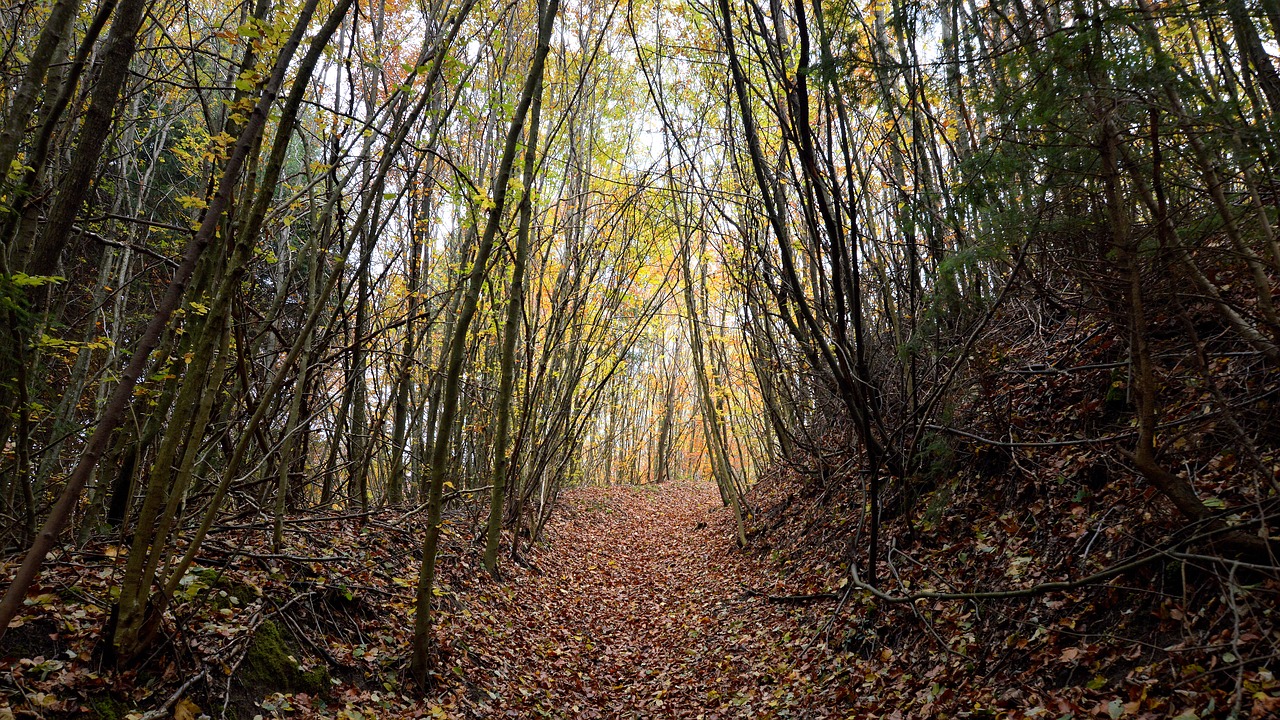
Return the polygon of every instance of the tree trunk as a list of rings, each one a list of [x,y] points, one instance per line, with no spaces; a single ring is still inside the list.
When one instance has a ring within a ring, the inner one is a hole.
[[[441,409],[430,468],[430,481],[422,564],[417,589],[415,624],[412,643],[411,676],[420,685],[425,685],[432,663],[431,613],[434,588],[435,566],[440,531],[442,498],[450,447],[450,437],[457,412],[459,389],[468,328],[474,316],[492,247],[502,218],[510,175],[517,147],[536,87],[541,79],[550,44],[551,29],[559,6],[559,0],[549,0],[540,15],[537,43],[529,72],[507,133],[503,154],[493,184],[486,226],[469,273],[458,317],[449,345],[449,354],[441,394]]]
[[[504,325],[500,362],[500,383],[494,411],[496,418],[491,479],[491,489],[486,532],[485,567],[496,579],[497,575],[497,559],[503,509],[509,465],[507,457],[514,381],[516,341],[520,333],[524,299],[525,268],[529,252],[529,240],[536,167],[543,82],[540,75],[536,80],[531,103],[528,136],[526,142],[522,183],[523,190],[518,209],[519,217],[511,283]]]

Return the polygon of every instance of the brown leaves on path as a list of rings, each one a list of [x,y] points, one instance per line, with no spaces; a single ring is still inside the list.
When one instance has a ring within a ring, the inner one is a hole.
[[[416,515],[384,510],[358,527],[342,518],[302,517],[291,523],[285,555],[271,553],[258,526],[229,527],[210,547],[175,603],[166,651],[145,669],[113,670],[94,658],[122,557],[111,545],[58,560],[0,649],[0,717],[70,719],[109,705],[119,718],[181,707],[184,698],[217,718],[226,701],[239,717],[368,719],[373,718],[815,718],[1050,717],[1170,717],[1190,708],[1207,718],[1230,704],[1237,653],[1211,606],[1154,600],[1129,612],[1116,602],[1123,587],[1110,585],[1003,603],[922,603],[884,607],[856,592],[840,610],[828,599],[841,592],[852,503],[838,493],[824,500],[806,499],[803,481],[778,477],[755,499],[757,532],[748,551],[736,548],[733,523],[712,485],[691,484],[575,489],[563,493],[544,541],[531,547],[532,570],[506,564],[502,583],[482,571],[474,529],[459,512],[446,521],[438,594],[440,650],[434,686],[424,695],[403,683],[412,614],[412,579],[418,564]],[[977,587],[1002,587],[1021,580],[1013,524],[982,516],[983,495],[956,495],[947,544],[913,547],[916,563],[896,554],[894,587],[937,587],[939,577],[963,578]],[[302,674],[329,671],[315,687],[233,680],[269,620]],[[1247,667],[1245,710],[1257,718],[1274,714],[1277,684],[1268,668]],[[1007,569],[982,564],[998,553],[1011,557]],[[1261,636],[1245,625],[1240,646]],[[1113,550],[1102,537],[1096,551]]]
[[[539,571],[513,581],[495,625],[459,627],[466,660],[456,669],[474,689],[457,709],[475,716],[563,717],[570,718],[824,716],[837,713],[834,703],[821,702],[819,668],[800,661],[801,651],[832,605],[789,606],[746,595],[745,588],[773,584],[778,573],[733,548],[714,485],[665,484],[635,488],[585,488],[569,492],[549,532],[549,548],[537,560]]]
[[[531,547],[532,570],[505,563],[502,583],[488,578],[461,513],[446,521],[437,598],[439,651],[434,686],[425,697],[403,683],[404,653],[412,623],[412,578],[418,564],[418,519],[389,508],[355,525],[346,520],[304,516],[287,524],[284,554],[273,554],[257,526],[228,527],[209,546],[175,602],[165,652],[142,670],[115,670],[96,659],[114,583],[125,557],[113,546],[66,555],[52,566],[22,618],[23,626],[7,635],[0,663],[0,710],[48,720],[82,715],[105,703],[124,715],[140,716],[188,698],[216,718],[227,701],[240,717],[364,719],[378,717],[720,718],[841,716],[835,690],[851,675],[841,669],[846,654],[832,654],[819,642],[801,662],[801,651],[833,610],[832,603],[779,604],[746,592],[750,588],[772,596],[832,589],[791,577],[792,590],[783,589],[777,566],[736,549],[728,515],[712,485],[666,483],[658,486],[574,489],[564,493],[543,541]],[[231,680],[269,621],[303,671],[329,670],[330,690]]]

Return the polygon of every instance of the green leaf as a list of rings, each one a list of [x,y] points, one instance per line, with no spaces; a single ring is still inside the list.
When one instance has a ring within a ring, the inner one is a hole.
[[[20,272],[10,275],[10,280],[16,287],[38,287],[49,284],[58,284],[64,282],[67,278],[60,276],[33,276]]]

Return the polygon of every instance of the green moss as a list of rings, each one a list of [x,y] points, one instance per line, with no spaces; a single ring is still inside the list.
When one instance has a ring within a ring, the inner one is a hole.
[[[197,568],[190,571],[195,576],[204,583],[209,586],[216,586],[222,579],[223,575],[221,571],[213,568]]]
[[[297,673],[297,662],[290,659],[291,654],[286,645],[279,628],[274,622],[269,621],[262,624],[255,634],[242,666],[243,679],[251,682],[269,685],[283,681],[291,675]]]
[[[109,695],[104,695],[99,697],[94,697],[89,699],[89,706],[93,712],[94,716],[100,720],[120,720],[126,716],[128,712],[128,707],[113,696]]]
[[[327,665],[319,665],[314,668],[301,674],[300,679],[303,686],[302,691],[313,695],[322,693],[330,687],[331,683],[331,679]]]
[[[229,607],[243,607],[258,597],[258,592],[252,587],[246,584],[233,582],[222,571],[211,568],[203,568],[192,571],[199,583],[208,588],[210,600],[214,608],[219,610]]]
[[[256,632],[240,670],[240,678],[245,684],[258,689],[277,692],[304,692],[310,694],[319,694],[329,689],[330,679],[328,668],[322,665],[305,672],[301,670],[296,660],[296,651],[291,647],[278,625],[269,621],[262,624]]]
[[[225,588],[211,590],[212,603],[215,609],[222,609],[228,607],[243,607],[257,598],[257,594],[252,587],[242,584],[227,584]]]
[[[1104,394],[1104,411],[1110,414],[1117,414],[1123,412],[1128,406],[1128,390],[1126,380],[1126,374],[1119,369],[1113,369],[1110,378],[1110,382]]]

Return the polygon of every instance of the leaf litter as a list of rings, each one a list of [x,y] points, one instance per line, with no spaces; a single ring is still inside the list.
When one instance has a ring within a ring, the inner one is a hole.
[[[779,470],[755,489],[750,548],[737,548],[732,521],[713,485],[687,483],[568,490],[524,567],[504,561],[501,583],[483,571],[472,519],[456,509],[446,522],[437,596],[439,651],[432,690],[424,695],[404,685],[421,517],[391,508],[363,516],[291,516],[285,549],[271,553],[260,522],[220,526],[184,583],[160,650],[144,667],[118,671],[103,659],[101,636],[126,551],[110,543],[63,549],[33,592],[0,651],[0,717],[108,717],[123,720],[217,717],[375,718],[379,717],[728,718],[1133,717],[1225,717],[1237,672],[1247,693],[1243,709],[1250,717],[1271,717],[1280,707],[1280,687],[1266,666],[1243,661],[1268,628],[1246,622],[1235,639],[1221,621],[1221,599],[1117,603],[1127,590],[1121,582],[1018,601],[881,605],[847,584],[858,505],[850,490],[822,492],[797,472]],[[1048,578],[1053,543],[1033,548],[1025,537],[1028,519],[986,510],[980,493],[957,491],[950,500],[957,509],[934,530],[947,541],[916,544],[914,565],[893,549],[910,542],[899,526],[887,532],[897,583],[905,587],[939,587],[940,573],[988,587]],[[268,626],[283,639],[290,681],[277,687],[244,679]],[[1124,533],[1059,534],[1075,548],[1094,535],[1097,556],[1115,552]]]

